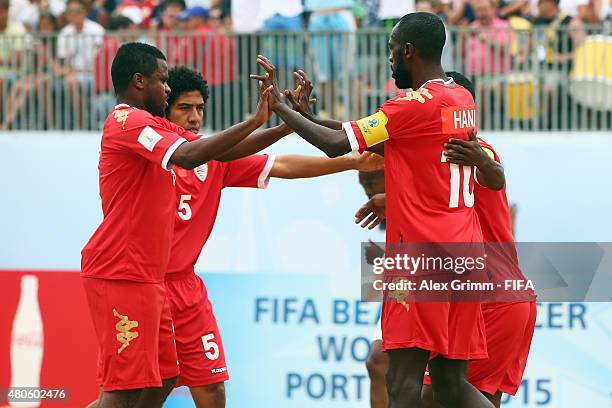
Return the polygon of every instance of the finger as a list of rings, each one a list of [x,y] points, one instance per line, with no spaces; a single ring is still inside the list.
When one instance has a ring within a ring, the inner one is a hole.
[[[361,227],[364,228],[368,227],[370,223],[371,223],[375,220],[377,216],[373,213],[372,213],[361,223]]]
[[[449,139],[449,140],[447,143],[451,145],[457,145],[465,147],[469,147],[471,146],[471,142],[459,139]]]
[[[270,60],[266,57],[262,55],[258,55],[258,59],[265,63],[272,71],[273,69],[274,71],[275,67]]]
[[[369,213],[370,215],[372,211],[367,207],[361,207],[357,212],[355,215],[355,223],[358,223],[362,221]]]
[[[382,222],[382,218],[378,217],[374,220],[374,221],[369,227],[370,230],[374,229],[377,226]]]
[[[262,94],[262,98],[266,97],[266,96],[270,95],[273,89],[273,87],[274,86],[270,85],[268,87],[263,90]]]
[[[265,60],[258,57],[257,60],[257,62],[266,72],[271,73],[273,72],[273,66]]]
[[[298,72],[302,78],[303,78],[305,82],[310,82],[309,78],[306,73],[302,70],[300,70],[302,69],[298,70]]]
[[[473,127],[469,129],[468,128],[468,132],[469,140],[472,141],[476,141],[475,129]]]
[[[456,153],[463,154],[467,154],[471,151],[469,148],[457,145],[447,145],[446,148],[446,152],[452,154]]]
[[[309,100],[309,104],[312,105],[316,104],[317,100],[318,99],[314,98]]]
[[[296,72],[293,72],[294,82],[295,86],[297,87],[300,83],[302,79],[300,75]]]

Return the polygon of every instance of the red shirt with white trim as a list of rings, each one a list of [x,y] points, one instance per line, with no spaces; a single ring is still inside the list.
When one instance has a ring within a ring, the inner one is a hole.
[[[211,161],[190,171],[176,167],[176,193],[174,235],[167,275],[178,274],[192,272],[201,252],[211,233],[217,216],[222,190],[226,187],[239,187],[266,188],[269,181],[269,174],[274,162],[274,156],[262,155],[252,155],[244,158],[228,162]]]
[[[363,151],[368,147],[385,141],[385,183],[387,198],[387,242],[482,242],[482,236],[477,216],[474,210],[474,167],[462,166],[447,163],[444,151],[444,145],[450,137],[468,140],[467,129],[476,126],[476,111],[472,96],[466,89],[455,84],[452,79],[446,82],[441,79],[426,82],[419,90],[406,92],[387,101],[377,113],[357,121],[343,123],[353,150]]]
[[[109,115],[104,125],[99,162],[99,181],[103,220],[82,251],[82,276],[109,279],[121,279],[144,282],[162,282],[167,268],[174,224],[175,204],[174,174],[170,168],[169,159],[177,148],[189,138],[195,138],[194,134],[162,118],[153,116],[147,111],[119,104]]]

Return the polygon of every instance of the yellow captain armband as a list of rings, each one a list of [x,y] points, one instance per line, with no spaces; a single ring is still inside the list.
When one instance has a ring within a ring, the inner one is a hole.
[[[361,134],[365,141],[366,146],[369,147],[385,141],[389,139],[389,135],[386,128],[388,119],[384,112],[379,110],[379,111],[371,115],[361,119],[356,122]]]
[[[486,152],[489,157],[495,161],[495,156],[493,152],[493,151],[488,148],[484,147],[481,148]]]

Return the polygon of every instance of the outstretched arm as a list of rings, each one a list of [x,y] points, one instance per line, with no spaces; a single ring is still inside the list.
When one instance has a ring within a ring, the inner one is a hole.
[[[469,137],[468,141],[456,139],[451,139],[445,145],[446,150],[445,154],[448,162],[460,165],[476,166],[476,179],[479,184],[485,187],[495,190],[501,190],[505,183],[505,178],[503,166],[494,160],[493,153],[482,148],[475,136],[473,128],[468,131]]]
[[[377,155],[370,153],[365,153],[361,155],[347,155],[335,158],[320,157],[296,155],[284,155],[276,157],[272,168],[269,176],[286,179],[307,178],[317,177],[349,170],[370,171],[381,169],[383,167],[384,159]]]
[[[292,133],[292,131],[285,123],[272,128],[259,130],[254,132],[226,153],[216,159],[219,161],[226,162],[238,159],[257,153],[275,143],[284,137]]]
[[[273,87],[266,87],[265,89],[260,85],[261,92],[256,114],[251,118],[245,121],[235,125],[214,136],[207,138],[181,144],[174,152],[169,160],[170,163],[189,170],[207,162],[222,156],[262,125],[271,117],[268,96]]]

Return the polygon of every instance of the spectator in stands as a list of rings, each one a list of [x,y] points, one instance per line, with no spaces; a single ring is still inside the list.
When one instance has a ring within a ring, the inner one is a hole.
[[[215,106],[230,106],[225,104],[233,97],[230,85],[235,79],[235,73],[234,40],[220,32],[213,29],[209,23],[209,15],[208,10],[200,6],[195,6],[186,10],[178,19],[186,21],[187,35],[182,36],[180,46],[184,58],[180,61],[180,65],[186,65],[199,71],[209,84],[211,94],[215,101]],[[219,110],[218,114],[213,116],[210,122],[215,129],[229,126],[233,123],[230,119],[238,119],[232,117],[231,108],[229,111]]]
[[[546,93],[543,105],[548,107],[544,117],[543,128],[554,129],[563,126],[562,121],[571,119],[569,108],[572,103],[570,94],[563,95],[568,83],[568,76],[572,66],[575,46],[583,40],[584,34],[581,23],[578,19],[571,16],[568,12],[561,9],[559,0],[538,0],[538,17],[533,21],[536,27],[543,28],[544,38],[539,38],[536,50],[544,73],[543,80]]]
[[[143,28],[149,28],[154,9],[155,9],[155,2],[152,0],[123,0],[116,10],[116,14],[129,18],[133,23],[142,27]]]
[[[13,21],[20,22],[26,26],[30,30],[34,30],[38,27],[41,14],[46,13],[50,13],[57,19],[66,10],[66,0],[10,0],[9,20]]]
[[[332,117],[338,116],[336,112],[336,88],[342,80],[348,80],[353,66],[349,63],[353,39],[349,36],[322,34],[316,34],[311,37],[310,43],[314,57],[316,81],[321,85],[321,108],[330,113]],[[354,0],[305,0],[305,9],[311,12],[308,30],[314,33],[330,31],[339,32],[353,32],[356,28],[355,20],[351,10],[354,5]]]
[[[500,19],[497,15],[497,7],[493,0],[472,0],[476,19],[470,26],[477,30],[469,39],[467,43],[466,56],[467,64],[465,72],[470,74],[497,73],[503,73],[508,70],[510,64],[509,57],[509,48],[512,37],[508,21]]]
[[[382,23],[382,25],[388,29],[392,29],[402,16],[415,11],[415,0],[380,0],[378,14],[378,18]]]
[[[447,21],[450,25],[463,26],[467,26],[475,20],[475,15],[471,0],[442,0],[441,10]]]
[[[166,0],[163,4],[163,11],[161,17],[161,26],[160,26],[163,31],[171,31],[176,30],[180,28],[181,22],[178,17],[185,11],[186,5],[184,0]]]
[[[46,12],[39,15],[38,32],[32,44],[32,57],[29,62],[28,73],[24,78],[18,80],[12,88],[8,98],[10,102],[0,128],[5,130],[10,129],[15,120],[24,109],[29,98],[35,97],[35,105],[40,109],[37,111],[44,111],[44,118],[34,118],[34,120],[45,120],[46,124],[42,126],[48,128],[55,128],[55,113],[53,109],[53,87],[57,64],[55,57],[56,47],[57,20],[53,14]]]
[[[575,44],[583,40],[583,36],[582,25],[579,19],[572,17],[570,13],[561,9],[559,0],[539,0],[538,5],[538,16],[534,21],[534,25],[540,28],[544,28],[545,37],[538,50],[538,54],[543,61],[551,68],[556,67],[556,71],[563,70],[568,70],[571,66]]]
[[[442,61],[442,65],[445,71],[454,71],[453,44],[445,22],[446,36],[447,40],[443,49],[441,61]],[[415,9],[416,12],[427,12],[433,14],[440,15],[440,5],[437,1],[433,0],[416,0]]]
[[[301,0],[260,0],[259,17],[263,23],[263,29],[267,31],[292,30],[304,30],[304,22],[303,15],[304,9]]]
[[[361,19],[361,23],[358,27],[375,27],[379,25],[378,13],[380,5],[380,0],[356,0],[361,6],[364,10],[364,14]]]
[[[75,114],[73,121],[77,128],[82,128],[88,100],[87,93],[92,90],[94,78],[94,63],[98,48],[102,43],[105,30],[101,25],[86,18],[86,5],[83,0],[68,0],[66,13],[69,24],[60,31],[58,38],[57,56],[61,62],[60,74],[63,78],[68,99]]]
[[[0,0],[0,99],[3,108],[1,112],[7,112],[7,100],[5,97],[8,91],[17,79],[17,72],[20,71],[20,64],[22,63],[24,48],[24,36],[26,32],[24,25],[17,21],[12,21],[9,17],[9,0]]]
[[[288,0],[281,2],[277,0],[261,0],[259,13],[259,17],[263,23],[263,30],[268,31],[281,32],[302,31],[305,27],[303,15],[304,10],[301,0]],[[295,35],[288,33],[286,35],[280,34],[265,37],[263,46],[264,54],[270,58],[279,70],[288,70],[292,71],[299,67],[303,67],[303,55],[298,55],[298,48],[303,54],[303,47],[298,47],[296,44],[301,43]]]

